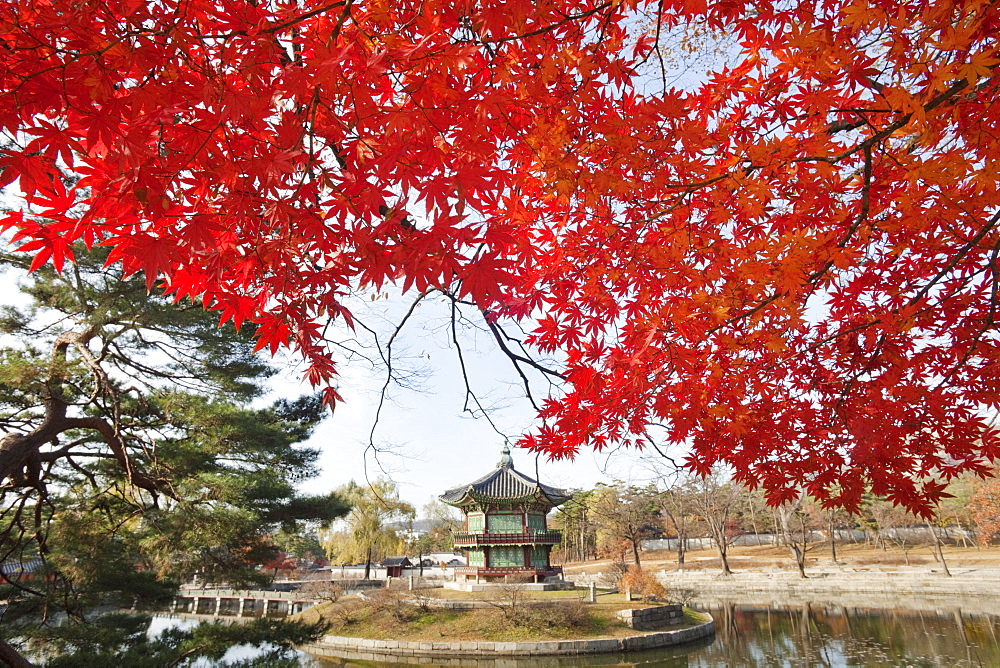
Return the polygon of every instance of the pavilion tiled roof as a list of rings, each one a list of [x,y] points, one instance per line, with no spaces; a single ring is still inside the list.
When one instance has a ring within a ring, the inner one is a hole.
[[[439,497],[443,502],[453,505],[460,505],[466,502],[475,500],[494,501],[511,501],[537,497],[545,498],[553,506],[557,506],[569,500],[573,496],[564,490],[543,484],[515,470],[509,452],[509,448],[505,445],[502,458],[494,470],[473,482],[447,491]]]
[[[35,558],[26,561],[12,560],[0,563],[0,576],[20,576],[37,572],[43,569],[44,561],[40,558]]]

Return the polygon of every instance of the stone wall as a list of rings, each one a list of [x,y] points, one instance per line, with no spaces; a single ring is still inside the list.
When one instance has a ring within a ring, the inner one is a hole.
[[[624,610],[617,612],[616,616],[633,629],[643,631],[667,626],[680,624],[683,620],[683,611],[681,605],[666,605],[662,606],[639,609]]]
[[[362,661],[376,661],[394,658],[407,659],[411,657],[434,657],[437,663],[439,658],[487,657],[567,656],[653,649],[687,643],[711,636],[715,633],[714,620],[689,628],[618,638],[532,642],[413,642],[390,640],[378,640],[329,635],[325,636],[317,643],[298,647],[311,655]]]
[[[808,579],[800,578],[797,571],[772,569],[764,572],[738,571],[729,577],[720,577],[717,572],[701,571],[667,572],[659,574],[659,579],[678,600],[690,601],[697,607],[733,603],[766,606],[790,606],[816,604],[863,608],[896,608],[916,610],[953,610],[958,608],[967,613],[995,614],[1000,593],[1000,569],[981,567],[972,568],[953,565],[951,577],[946,576],[938,569],[925,566],[818,568],[807,569]]]

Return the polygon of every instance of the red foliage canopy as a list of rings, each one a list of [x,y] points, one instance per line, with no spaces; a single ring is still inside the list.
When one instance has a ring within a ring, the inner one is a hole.
[[[809,492],[852,507],[865,486],[919,511],[937,498],[942,480],[998,455],[1000,442],[981,417],[998,404],[997,257],[1000,246],[997,5],[984,0],[622,1],[568,0],[38,0],[6,5],[0,17],[0,124],[10,141],[0,160],[3,184],[17,183],[26,203],[2,219],[22,248],[61,267],[77,240],[113,246],[113,258],[179,296],[198,296],[226,320],[257,323],[261,348],[293,347],[309,361],[308,380],[326,386],[336,371],[320,330],[326,318],[351,320],[343,296],[392,284],[418,291],[439,289],[479,306],[492,317],[535,321],[531,344],[564,356],[567,390],[542,406],[542,425],[525,443],[557,456],[645,439],[690,445],[696,471],[724,461],[746,483],[764,485],[778,501],[804,485]],[[681,88],[671,86],[659,49],[682,50],[691,35],[733,36],[720,56],[728,64]]]

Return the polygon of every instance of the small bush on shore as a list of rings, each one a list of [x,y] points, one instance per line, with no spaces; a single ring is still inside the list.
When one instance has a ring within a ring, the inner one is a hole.
[[[667,596],[666,588],[657,580],[655,576],[636,565],[631,567],[620,580],[618,584],[619,588],[640,596],[644,602],[654,599],[664,600]]]

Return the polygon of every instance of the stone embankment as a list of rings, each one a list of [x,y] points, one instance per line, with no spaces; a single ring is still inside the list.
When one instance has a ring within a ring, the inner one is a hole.
[[[796,569],[738,569],[730,576],[721,576],[718,570],[694,569],[679,571],[657,571],[657,577],[677,599],[694,602],[696,607],[710,606],[719,603],[749,603],[762,606],[807,605],[813,603],[824,603],[860,608],[901,608],[917,610],[953,609],[959,607],[965,612],[995,614],[1000,590],[1000,568],[951,566],[952,577],[945,575],[938,564],[917,566],[826,566],[807,569],[807,578],[801,578]],[[580,586],[601,575],[592,576],[572,574],[571,578]]]
[[[682,605],[664,605],[655,607],[636,609],[629,609],[618,611],[615,615],[632,629],[643,631],[675,625],[682,623],[684,615]]]
[[[412,663],[411,658],[434,657],[437,664],[439,657],[455,658],[487,658],[553,656],[575,656],[626,651],[640,651],[684,644],[712,636],[715,632],[714,620],[683,629],[616,638],[530,642],[416,642],[366,639],[331,635],[324,636],[318,643],[299,647],[311,655],[359,661],[377,661],[391,659]]]

